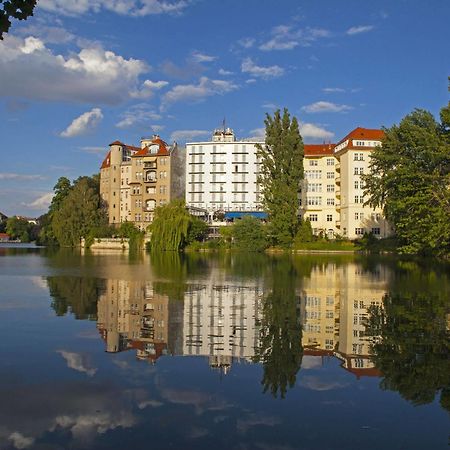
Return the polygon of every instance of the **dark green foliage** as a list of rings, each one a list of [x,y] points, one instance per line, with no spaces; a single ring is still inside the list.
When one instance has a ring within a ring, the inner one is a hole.
[[[107,219],[105,213],[100,207],[99,180],[99,176],[88,177],[84,176],[77,179],[67,194],[51,213],[52,219],[51,224],[54,235],[60,246],[76,246],[80,244],[81,237],[91,237],[93,229],[107,225]]]
[[[74,314],[75,318],[81,320],[96,320],[97,316],[97,303],[100,291],[102,287],[100,280],[92,278],[80,277],[58,276],[56,277],[48,277],[47,282],[52,300],[52,307],[58,316],[66,315],[68,313]]]
[[[413,293],[393,294],[385,295],[383,307],[372,307],[369,311],[369,318],[366,330],[367,334],[374,337],[374,343],[372,347],[373,360],[383,376],[381,383],[381,388],[397,391],[406,399],[416,405],[429,403],[433,401],[437,393],[441,392],[441,404],[448,407],[448,401],[444,397],[448,392],[450,384],[450,349],[449,332],[447,326],[447,316],[450,312],[450,307],[447,296],[442,294]]]
[[[300,223],[297,233],[295,236],[294,244],[297,245],[306,242],[312,242],[314,237],[313,234],[311,224],[309,219],[305,220],[301,220]]]
[[[201,242],[205,240],[208,234],[208,226],[206,222],[202,220],[197,217],[192,216],[191,222],[189,227],[187,236],[186,241],[188,245],[194,242]]]
[[[260,335],[260,346],[255,359],[263,364],[264,373],[262,382],[265,392],[269,390],[274,397],[285,397],[288,387],[291,388],[295,385],[297,372],[300,370],[303,353],[302,341],[302,330],[300,322],[300,316],[299,301],[295,294],[295,270],[289,258],[274,259],[272,261],[272,285],[269,294],[263,299]]]
[[[37,0],[0,0],[0,5],[4,6],[0,11],[0,40],[4,39],[3,38],[3,34],[8,32],[11,26],[11,20],[9,19],[26,20],[30,16],[32,16],[35,5],[36,7]]]
[[[449,114],[447,107],[440,112],[443,121],[440,125],[428,111],[417,110],[406,116],[398,125],[386,130],[386,136],[381,147],[377,148],[372,152],[370,165],[371,173],[364,178],[370,206],[383,206],[385,216],[393,226],[399,240],[400,252],[450,256],[450,147]]]
[[[7,219],[6,224],[6,233],[8,233],[12,239],[18,239],[22,242],[29,243],[33,234],[33,225],[29,223],[26,219],[14,216]]]
[[[266,130],[265,145],[258,145],[258,154],[261,162],[260,169],[261,174],[258,179],[263,191],[263,204],[269,215],[270,234],[274,244],[286,247],[290,246],[297,231],[298,221],[298,195],[303,174],[303,143],[299,132],[298,123],[295,117],[291,120],[288,111],[284,108],[283,117],[278,109],[272,118],[268,113],[265,120]]]
[[[267,246],[267,239],[264,227],[259,219],[252,216],[245,216],[234,223],[232,232],[234,239],[234,246],[240,250],[255,252],[263,251]]]

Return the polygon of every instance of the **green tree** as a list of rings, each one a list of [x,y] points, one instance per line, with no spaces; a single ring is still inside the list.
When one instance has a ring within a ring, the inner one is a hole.
[[[313,240],[313,233],[310,220],[306,219],[307,220],[301,220],[300,223],[297,233],[295,237],[294,244],[298,245],[299,244],[306,242],[312,242]]]
[[[289,258],[273,258],[272,263],[272,288],[268,295],[263,299],[260,335],[260,345],[255,359],[263,364],[264,372],[262,382],[264,392],[269,390],[275,398],[279,394],[281,398],[285,397],[288,387],[291,388],[295,385],[297,372],[300,370],[303,353],[302,341],[302,330],[300,320],[300,310],[298,306],[298,300],[295,294],[295,288],[296,272]]]
[[[270,231],[274,244],[286,247],[290,246],[297,230],[298,224],[298,196],[303,175],[303,143],[299,131],[298,122],[294,116],[291,121],[288,109],[284,109],[283,117],[278,109],[272,118],[268,113],[265,120],[266,136],[264,145],[257,145],[258,153],[261,162],[258,180],[262,188],[263,194],[263,204],[269,215]]]
[[[51,224],[52,230],[60,246],[75,246],[79,245],[81,237],[87,237],[91,235],[93,229],[107,224],[107,219],[103,209],[100,208],[99,182],[99,176],[88,177],[84,176],[79,178],[75,181],[73,186],[61,202],[57,210],[51,213]]]
[[[151,250],[174,251],[178,251],[183,249],[186,245],[190,226],[192,223],[192,217],[188,212],[183,201],[179,200],[175,200],[167,204],[156,208],[153,221],[148,228],[151,234]]]
[[[406,116],[399,124],[385,130],[386,134],[381,147],[376,148],[371,155],[370,174],[364,176],[365,192],[369,197],[368,204],[374,207],[381,206],[387,219],[393,226],[400,243],[399,251],[406,253],[435,254],[443,256],[450,255],[450,171],[450,118],[449,107],[442,109],[441,116],[442,122],[438,123],[429,111],[417,110]]]
[[[201,242],[205,240],[208,234],[208,226],[206,222],[202,220],[197,217],[192,216],[191,222],[188,230],[188,234],[186,238],[186,241],[188,245],[196,241]]]
[[[246,251],[257,252],[263,251],[267,246],[267,237],[263,226],[260,220],[252,216],[244,216],[233,224],[232,232],[236,248]]]
[[[368,322],[366,328],[366,334],[375,338],[372,347],[373,361],[384,377],[380,384],[383,389],[398,391],[402,397],[416,405],[429,403],[433,401],[437,393],[441,392],[441,405],[449,407],[448,400],[444,400],[448,395],[450,384],[450,348],[447,324],[447,316],[450,312],[447,295],[410,292],[400,294],[396,293],[390,293],[385,296],[382,307],[375,306],[370,308]]]
[[[25,20],[30,16],[32,16],[35,5],[36,7],[37,0],[0,0],[0,5],[3,7],[0,10],[0,40],[3,40],[3,34],[8,32],[12,24],[10,19]]]
[[[6,231],[12,239],[18,239],[22,242],[30,242],[30,236],[32,227],[26,219],[20,218],[14,216],[7,219],[6,226]]]

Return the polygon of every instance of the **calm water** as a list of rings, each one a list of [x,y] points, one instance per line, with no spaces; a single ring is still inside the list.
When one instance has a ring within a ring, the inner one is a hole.
[[[68,449],[75,448],[124,449],[347,449],[448,449],[450,429],[450,279],[448,266],[352,256],[271,257],[263,255],[204,256],[150,255],[89,254],[41,249],[0,248],[0,449]]]

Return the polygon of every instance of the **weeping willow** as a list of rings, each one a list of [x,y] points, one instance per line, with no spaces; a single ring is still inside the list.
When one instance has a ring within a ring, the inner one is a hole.
[[[151,234],[151,250],[174,251],[178,251],[184,248],[190,226],[192,222],[192,218],[186,209],[183,201],[179,200],[175,200],[166,205],[156,208],[153,223],[148,227]]]

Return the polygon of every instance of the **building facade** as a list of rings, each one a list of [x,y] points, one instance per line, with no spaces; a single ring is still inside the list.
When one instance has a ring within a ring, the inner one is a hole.
[[[261,195],[257,179],[259,167],[256,144],[263,144],[263,141],[247,140],[237,141],[234,133],[230,128],[215,130],[211,141],[186,143],[186,204],[191,207],[202,208],[209,212],[220,211],[253,211],[261,209]]]
[[[110,150],[103,162],[100,171],[100,195],[107,209],[110,225],[118,225],[124,222],[133,222],[139,229],[144,230],[152,221],[155,208],[165,204],[176,198],[184,198],[184,150],[175,144],[170,146],[155,134],[152,138],[142,138],[140,147],[130,146],[117,141],[110,144]]]

